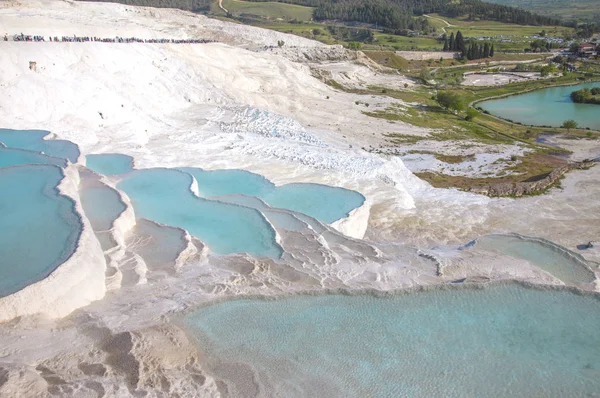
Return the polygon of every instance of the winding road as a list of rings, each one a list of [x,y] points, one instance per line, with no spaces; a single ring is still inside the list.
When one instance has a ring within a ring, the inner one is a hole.
[[[441,18],[435,17],[429,15],[423,14],[423,16],[429,18],[439,20],[445,23],[446,25],[446,27],[450,27],[454,26],[447,21]],[[445,27],[443,27],[441,28],[444,33],[446,33],[446,31]]]

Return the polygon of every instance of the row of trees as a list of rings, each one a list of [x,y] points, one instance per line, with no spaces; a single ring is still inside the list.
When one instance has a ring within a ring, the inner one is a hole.
[[[552,49],[559,48],[559,44],[556,42],[549,42],[543,39],[536,39],[531,42],[530,43],[530,47],[533,51],[534,52],[547,52],[551,50]]]
[[[327,2],[323,1],[313,12],[313,18],[316,20],[328,20],[357,21],[377,25],[391,29],[398,30],[406,29],[416,31],[424,31],[430,28],[429,22],[424,18],[415,18],[410,10],[404,9],[393,4],[380,1],[374,1],[368,0],[355,3],[349,0],[345,0],[340,2]]]
[[[480,44],[476,42],[470,42],[467,49],[463,54],[463,56],[470,60],[480,59],[485,58],[493,57],[494,53],[494,45],[487,42]]]
[[[470,60],[493,57],[494,55],[494,45],[487,42],[480,44],[474,41],[466,42],[461,32],[457,30],[456,37],[453,32],[449,38],[444,34],[444,44],[443,51],[447,51],[460,52],[462,56]]]

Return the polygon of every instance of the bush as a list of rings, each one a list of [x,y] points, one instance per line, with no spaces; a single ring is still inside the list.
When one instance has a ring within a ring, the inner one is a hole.
[[[439,91],[436,97],[436,101],[444,108],[448,110],[456,111],[460,111],[464,109],[465,105],[463,100],[461,96],[457,94],[450,91]]]
[[[467,114],[465,118],[467,121],[471,121],[480,114],[473,108],[468,108],[467,110]]]
[[[572,129],[577,128],[578,125],[576,121],[572,120],[567,120],[563,122],[562,127],[562,128],[566,128],[569,132],[571,128]]]
[[[360,50],[362,46],[363,45],[359,42],[349,42],[348,44],[348,48],[352,50]]]

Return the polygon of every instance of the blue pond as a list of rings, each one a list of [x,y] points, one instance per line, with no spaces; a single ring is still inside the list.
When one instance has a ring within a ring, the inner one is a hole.
[[[197,338],[209,370],[227,382],[233,396],[246,396],[258,391],[256,380],[265,396],[299,397],[314,396],[341,397],[568,397],[597,396],[600,392],[600,301],[599,295],[582,295],[562,290],[539,290],[515,284],[489,286],[485,289],[451,288],[422,291],[381,298],[368,295],[295,296],[276,300],[246,299],[224,302],[198,309],[184,318],[184,323]]]
[[[66,167],[67,163],[65,159],[50,157],[36,152],[19,149],[0,147],[0,168],[30,164],[44,164],[55,165],[61,167]]]
[[[43,138],[51,133],[47,131],[37,130],[20,130],[0,129],[0,141],[8,147],[40,152],[50,156],[67,159],[72,163],[76,163],[80,153],[78,147],[72,142],[64,140],[44,140]]]
[[[364,203],[365,199],[360,193],[342,188],[318,184],[302,183],[288,184],[278,187],[265,178],[259,175],[240,170],[225,170],[207,171],[196,168],[182,168],[181,170],[190,173],[198,182],[199,193],[205,197],[235,194],[241,194],[260,198],[273,207],[288,209],[306,214],[328,224],[348,216],[350,212]]]
[[[475,247],[484,249],[497,251],[515,258],[523,259],[549,273],[564,282],[573,284],[582,283],[590,283],[594,281],[595,277],[593,272],[586,267],[584,260],[578,258],[564,250],[562,250],[546,241],[528,238],[517,235],[488,235],[477,239]]]
[[[114,221],[126,208],[119,195],[115,190],[107,186],[93,186],[82,189],[80,193],[82,205],[87,217],[95,231],[106,231],[111,229]]]
[[[258,210],[196,197],[189,189],[193,180],[189,174],[177,170],[165,169],[148,169],[135,171],[118,184],[118,188],[126,192],[131,199],[137,216],[170,226],[184,228],[191,234],[206,242],[213,252],[223,254],[245,252],[251,254],[279,258],[282,253],[281,247],[276,243],[274,230]]]
[[[81,221],[75,212],[72,200],[59,194],[56,187],[63,178],[61,169],[54,166],[37,165],[12,167],[0,170],[0,184],[2,191],[0,198],[0,210],[3,214],[0,218],[0,297],[11,294],[30,284],[45,278],[74,252],[82,227]]]
[[[600,83],[587,83],[573,86],[554,87],[537,90],[527,93],[482,102],[477,105],[494,115],[528,125],[560,127],[565,120],[573,119],[582,127],[588,127],[592,129],[600,130],[600,106],[592,104],[582,104],[574,103],[570,97],[571,92],[585,88],[600,87]]]
[[[124,174],[131,171],[133,168],[133,158],[129,156],[121,154],[91,154],[86,156],[86,166],[90,169],[107,176]]]

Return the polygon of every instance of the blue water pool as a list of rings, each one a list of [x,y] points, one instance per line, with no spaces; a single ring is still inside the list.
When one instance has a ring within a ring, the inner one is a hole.
[[[350,212],[364,203],[365,198],[358,192],[341,188],[318,184],[304,183],[287,184],[277,187],[268,180],[259,175],[240,170],[225,170],[207,171],[196,168],[180,168],[190,174],[198,181],[199,194],[204,197],[237,194],[259,197],[273,207],[283,208],[303,213],[326,223],[331,223],[348,216]]]
[[[81,221],[75,212],[72,200],[59,194],[56,187],[63,178],[61,168],[54,166],[35,165],[13,167],[0,170],[0,186],[2,190],[0,197],[0,210],[3,214],[0,218],[0,297],[11,294],[34,282],[44,279],[73,253],[82,228]]]
[[[17,148],[40,152],[50,156],[67,159],[72,163],[76,163],[80,153],[78,147],[72,142],[64,140],[44,140],[43,138],[51,132],[39,130],[20,130],[0,129],[0,141],[10,148]]]
[[[316,184],[303,184],[296,183],[292,184],[287,184],[280,187],[261,198],[274,207],[283,208],[306,214],[328,224],[348,216],[351,211],[359,207],[364,203],[365,199],[360,193],[342,188]]]
[[[107,186],[99,185],[100,186],[84,187],[80,192],[82,205],[86,215],[95,231],[106,231],[111,229],[114,222],[126,208],[119,195],[115,190]]]
[[[490,235],[478,238],[476,242],[476,247],[481,249],[492,250],[517,258],[525,260],[547,272],[566,283],[589,283],[595,280],[594,273],[585,266],[584,260],[576,257],[565,250],[553,245],[549,242],[542,240],[533,239],[516,235]]]
[[[30,164],[46,164],[55,165],[61,167],[66,167],[67,163],[66,159],[52,157],[40,154],[41,153],[19,149],[0,147],[0,168]]]
[[[596,130],[600,129],[600,106],[592,104],[584,104],[574,103],[570,97],[571,92],[585,88],[600,87],[600,83],[585,83],[573,86],[554,87],[537,90],[527,93],[481,102],[477,105],[492,114],[503,118],[529,125],[551,126],[558,127],[566,120],[572,119],[576,121],[580,127],[588,127]]]
[[[108,176],[124,174],[131,171],[133,168],[133,158],[129,156],[121,154],[91,154],[86,156],[86,166],[91,169],[101,174]]]
[[[236,194],[241,194],[251,196],[261,197],[273,190],[276,186],[261,175],[256,174],[242,170],[233,169],[231,170],[212,170],[210,171],[197,168],[187,168],[179,168],[192,175],[197,180],[199,193],[203,197],[209,197]]]
[[[279,258],[282,253],[281,247],[276,243],[274,230],[259,211],[245,207],[199,198],[193,195],[189,189],[193,178],[185,172],[168,169],[148,169],[135,171],[118,184],[118,188],[126,192],[132,200],[136,215],[165,225],[183,228],[206,243],[214,253],[224,254],[245,252],[251,254]]]
[[[298,397],[315,396],[340,397],[572,397],[597,396],[600,392],[600,300],[598,295],[581,295],[566,291],[533,289],[514,284],[490,286],[484,289],[452,288],[415,292],[382,298],[366,295],[297,296],[275,300],[249,299],[229,301],[201,308],[185,317],[184,323],[197,338],[209,370],[227,382],[232,396],[245,396],[260,391],[266,396]]]

